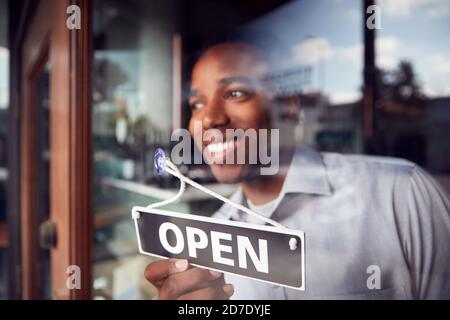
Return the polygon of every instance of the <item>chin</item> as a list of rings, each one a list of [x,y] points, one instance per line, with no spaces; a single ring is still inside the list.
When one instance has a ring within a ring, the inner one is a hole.
[[[227,183],[231,184],[238,183],[245,181],[252,180],[260,176],[259,171],[260,173],[260,167],[256,166],[242,165],[211,165],[211,169],[214,176],[218,182],[223,183]]]
[[[211,165],[211,169],[214,176],[218,182],[223,183],[236,183],[240,182],[245,179],[245,174],[246,170],[245,166],[241,165]]]

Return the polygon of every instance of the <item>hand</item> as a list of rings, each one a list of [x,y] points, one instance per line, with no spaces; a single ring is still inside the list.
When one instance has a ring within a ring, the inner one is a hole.
[[[221,300],[228,299],[234,292],[234,287],[230,284],[225,284],[223,274],[219,272],[209,270],[196,267],[189,268],[188,260],[172,259],[164,259],[149,264],[146,268],[144,274],[146,279],[154,285],[157,289],[159,294],[158,299],[169,300],[179,299],[180,300],[191,300],[206,299]]]

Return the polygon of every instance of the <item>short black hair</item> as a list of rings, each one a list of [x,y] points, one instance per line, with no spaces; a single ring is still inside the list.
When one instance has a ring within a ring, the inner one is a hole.
[[[268,64],[270,70],[279,70],[281,67],[279,62],[286,60],[286,58],[290,56],[291,50],[287,45],[272,33],[264,30],[247,28],[231,33],[219,35],[206,41],[198,48],[189,54],[187,56],[187,64],[188,68],[187,73],[190,77],[192,70],[195,64],[208,49],[217,45],[227,43],[240,43],[248,45],[255,48],[262,53]]]

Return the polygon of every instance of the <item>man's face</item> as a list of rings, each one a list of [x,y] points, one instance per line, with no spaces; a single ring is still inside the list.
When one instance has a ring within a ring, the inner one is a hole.
[[[226,139],[226,129],[252,129],[256,130],[269,128],[269,122],[267,110],[268,98],[263,94],[264,90],[262,79],[267,71],[266,63],[257,50],[247,45],[234,43],[236,44],[223,44],[212,47],[200,58],[194,67],[192,75],[189,102],[192,112],[189,126],[189,130],[196,144],[205,154],[211,164],[211,168],[215,177],[219,182],[230,183],[238,182],[251,176],[252,172],[256,172],[257,164],[249,165],[248,158],[250,150],[248,140],[245,146],[246,159],[245,164],[236,164],[237,150],[243,146],[243,139]],[[215,143],[213,138],[206,141],[200,136],[194,136],[194,122],[200,123],[203,132],[209,129],[218,129],[222,134],[223,140]],[[235,160],[233,164],[225,164],[225,159],[232,152]],[[218,161],[224,164],[213,164]]]

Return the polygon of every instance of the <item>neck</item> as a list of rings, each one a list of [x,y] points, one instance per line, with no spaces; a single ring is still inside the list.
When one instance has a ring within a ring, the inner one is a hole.
[[[244,194],[253,204],[258,205],[262,205],[267,203],[277,198],[279,195],[283,186],[286,177],[287,171],[292,160],[294,149],[290,150],[287,150],[284,157],[280,157],[280,167],[279,174],[275,175],[259,176],[258,178],[241,182],[241,186]]]
[[[277,198],[280,194],[286,175],[277,175],[275,176],[263,176],[255,180],[242,182],[241,186],[245,196],[255,205],[262,205],[271,201]]]

